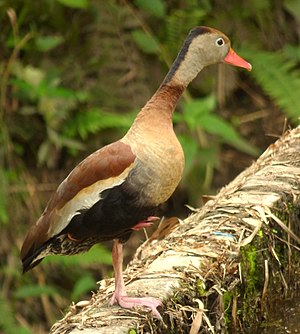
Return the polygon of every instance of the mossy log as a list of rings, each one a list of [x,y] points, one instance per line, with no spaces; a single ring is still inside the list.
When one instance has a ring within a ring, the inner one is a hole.
[[[246,332],[252,326],[267,324],[269,311],[277,298],[282,298],[297,289],[300,274],[298,269],[300,236],[299,230],[300,208],[300,127],[288,132],[262,154],[260,158],[200,209],[196,210],[184,222],[174,218],[162,221],[158,229],[137,251],[136,255],[127,268],[124,275],[129,294],[155,296],[163,301],[161,312],[163,320],[154,319],[145,309],[133,310],[126,310],[116,306],[108,306],[108,301],[114,289],[114,279],[101,280],[99,290],[88,303],[81,302],[72,306],[64,318],[53,325],[51,334],[134,333],[233,333]]]

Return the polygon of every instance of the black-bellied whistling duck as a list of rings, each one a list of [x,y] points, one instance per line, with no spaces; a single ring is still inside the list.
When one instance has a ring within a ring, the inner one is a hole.
[[[231,47],[229,39],[220,31],[207,27],[200,26],[191,30],[170,70],[158,90],[140,111],[129,130],[122,139],[100,149],[89,156],[78,165],[74,169],[60,185],[49,201],[46,209],[27,235],[21,250],[21,257],[23,264],[23,273],[36,266],[48,254],[70,255],[85,251],[98,242],[114,239],[112,254],[115,277],[115,290],[110,304],[118,303],[122,307],[129,308],[142,305],[150,308],[155,316],[161,317],[157,309],[161,302],[151,297],[137,298],[127,296],[122,274],[123,244],[130,236],[133,230],[148,226],[155,217],[153,217],[156,208],[170,197],[180,181],[184,166],[184,155],[180,144],[173,130],[172,115],[178,100],[186,87],[205,66],[221,62],[227,63],[251,70],[251,65],[236,54]]]

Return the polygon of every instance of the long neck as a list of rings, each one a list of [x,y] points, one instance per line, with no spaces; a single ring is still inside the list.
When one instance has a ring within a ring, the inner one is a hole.
[[[169,84],[173,83],[179,84],[185,87],[189,86],[188,85],[197,75],[203,68],[199,61],[192,52],[188,52],[190,53],[186,53],[184,59],[177,59],[180,57],[180,53],[170,69],[163,82],[163,84]]]
[[[191,32],[185,41],[178,55],[158,90],[142,109],[137,116],[131,128],[135,132],[137,123],[140,127],[144,128],[141,124],[152,127],[160,125],[160,127],[163,125],[172,126],[172,115],[178,101],[184,90],[202,69],[205,66],[199,62],[199,46],[197,49],[193,43],[196,34],[195,32]]]
[[[173,84],[182,85],[186,88],[191,81],[192,81],[203,68],[205,66],[198,60],[202,59],[199,56],[200,51],[199,49],[200,45],[196,46],[193,43],[195,33],[191,33],[185,41],[173,64],[172,65],[163,82],[162,85],[167,84]]]
[[[165,114],[165,116],[170,116],[171,118],[177,103],[183,92],[185,88],[183,85],[174,85],[170,83],[168,84],[162,84],[157,91],[150,100],[146,104],[141,111],[146,112],[149,110],[151,112],[157,110],[161,113]]]
[[[168,84],[162,84],[157,91],[141,110],[137,116],[134,123],[145,123],[152,124],[152,127],[155,123],[164,124],[172,124],[172,115],[175,109],[177,103],[185,88],[183,85],[174,85],[170,83]]]
[[[131,127],[122,139],[123,142],[130,144],[132,148],[138,143],[149,141],[153,141],[155,137],[156,140],[167,134],[165,133],[173,133],[173,129],[172,116],[178,101],[183,92],[185,87],[181,85],[168,85],[162,84],[158,90],[141,110],[135,119]]]

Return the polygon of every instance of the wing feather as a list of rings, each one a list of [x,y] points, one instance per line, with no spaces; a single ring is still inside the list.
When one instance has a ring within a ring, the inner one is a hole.
[[[47,206],[42,215],[35,224],[29,231],[26,237],[21,250],[21,259],[23,260],[34,253],[50,238],[65,228],[68,224],[70,220],[76,213],[81,208],[85,206],[89,207],[97,200],[99,200],[99,194],[104,190],[120,184],[125,180],[128,174],[133,167],[136,157],[133,153],[129,145],[119,141],[106,146],[90,155],[74,168],[64,181],[60,185],[57,190],[50,199]]]

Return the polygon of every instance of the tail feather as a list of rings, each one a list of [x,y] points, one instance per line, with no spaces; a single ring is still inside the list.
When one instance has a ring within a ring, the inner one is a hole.
[[[41,258],[41,259],[33,261],[30,261],[30,259],[26,259],[23,263],[22,272],[24,274],[28,271],[32,269],[40,263],[44,258]]]
[[[35,248],[33,245],[30,249],[21,259],[22,261],[22,270],[23,274],[30,270],[40,263],[47,254],[46,253],[43,257],[43,251],[45,251],[48,245],[48,242],[40,246],[41,247]]]

